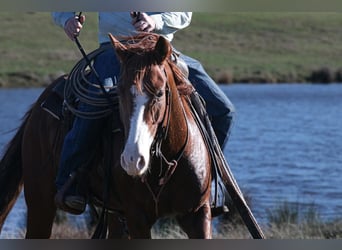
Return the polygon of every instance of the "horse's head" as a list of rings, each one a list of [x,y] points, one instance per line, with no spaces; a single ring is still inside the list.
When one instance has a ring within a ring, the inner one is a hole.
[[[171,46],[167,40],[161,36],[150,34],[147,34],[136,37],[124,44],[118,41],[117,39],[110,35],[112,43],[121,62],[121,76],[118,84],[118,88],[120,99],[120,109],[121,117],[125,132],[126,143],[121,158],[121,164],[124,170],[131,176],[142,176],[147,171],[150,160],[150,150],[156,134],[158,126],[162,122],[166,112],[167,101],[167,77],[165,69],[166,59],[170,56],[171,50]]]

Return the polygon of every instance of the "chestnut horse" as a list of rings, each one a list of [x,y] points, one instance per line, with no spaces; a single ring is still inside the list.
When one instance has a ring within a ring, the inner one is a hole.
[[[172,49],[170,44],[164,37],[154,34],[134,38],[136,43],[123,44],[110,35],[112,43],[115,48],[122,65],[118,88],[120,114],[124,129],[125,143],[121,157],[121,166],[126,172],[118,184],[118,191],[125,215],[129,233],[134,238],[151,238],[151,226],[162,216],[175,215],[180,226],[190,238],[211,238],[211,215],[210,204],[211,162],[208,150],[197,124],[190,109],[190,101],[189,96],[193,89],[182,72],[170,59]]]
[[[176,65],[170,60],[171,46],[162,36],[148,34],[134,38],[125,45],[111,37],[115,49],[122,63],[121,78],[118,84],[118,92],[120,99],[120,113],[124,131],[113,133],[112,138],[114,147],[109,150],[113,157],[110,176],[111,182],[108,205],[111,208],[122,211],[126,219],[131,238],[151,238],[151,226],[162,216],[175,215],[180,225],[190,238],[211,238],[211,217],[210,204],[211,162],[206,145],[189,107],[189,95],[193,89]],[[0,230],[23,186],[27,208],[27,223],[26,238],[50,238],[56,210],[54,202],[55,188],[54,184],[61,148],[66,131],[63,122],[55,118],[41,108],[41,104],[52,93],[52,89],[60,82],[66,80],[62,76],[49,86],[45,90],[29,110],[16,134],[9,144],[0,163]],[[101,165],[103,156],[97,148],[95,159],[90,170],[89,189],[94,197],[102,197],[104,187],[101,183],[105,175],[103,169],[95,166]],[[110,223],[110,237],[121,237],[123,228],[114,214]]]

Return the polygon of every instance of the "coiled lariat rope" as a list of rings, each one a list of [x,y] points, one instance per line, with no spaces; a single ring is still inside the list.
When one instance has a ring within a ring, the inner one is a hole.
[[[64,94],[65,98],[64,103],[69,110],[75,115],[82,118],[89,119],[97,119],[102,118],[107,116],[113,112],[113,107],[117,107],[119,100],[117,92],[117,88],[115,84],[109,88],[106,88],[106,93],[103,92],[99,84],[90,82],[88,78],[91,72],[89,65],[88,60],[92,63],[97,56],[102,53],[112,45],[108,44],[101,47],[87,55],[87,60],[84,58],[79,61],[74,67],[71,71],[66,81],[66,85],[64,90]],[[90,105],[94,107],[94,111],[82,111],[77,108],[81,103],[85,103]],[[108,97],[111,99],[109,104]]]

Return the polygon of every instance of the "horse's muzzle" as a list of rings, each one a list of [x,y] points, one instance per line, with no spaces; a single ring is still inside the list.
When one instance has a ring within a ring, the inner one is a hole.
[[[141,176],[146,172],[147,168],[148,167],[147,162],[144,156],[139,154],[135,155],[131,155],[124,152],[123,152],[121,156],[121,165],[128,175],[133,176]]]

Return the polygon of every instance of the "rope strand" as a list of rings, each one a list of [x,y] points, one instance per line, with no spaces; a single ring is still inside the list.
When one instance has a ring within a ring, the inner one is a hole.
[[[67,80],[67,83],[64,91],[65,99],[64,103],[71,112],[75,115],[82,118],[91,119],[97,119],[105,117],[112,113],[113,107],[117,106],[119,100],[117,92],[116,85],[114,86],[104,93],[101,87],[103,85],[93,83],[88,80],[88,77],[91,71],[89,69],[89,62],[91,66],[96,56],[105,51],[110,45],[106,46],[102,46],[98,49],[87,55],[87,60],[84,58],[78,62],[75,66],[71,71]],[[79,103],[85,103],[98,108],[98,110],[94,111],[80,111],[78,108]],[[99,91],[95,91],[90,89],[91,86],[99,89]]]

